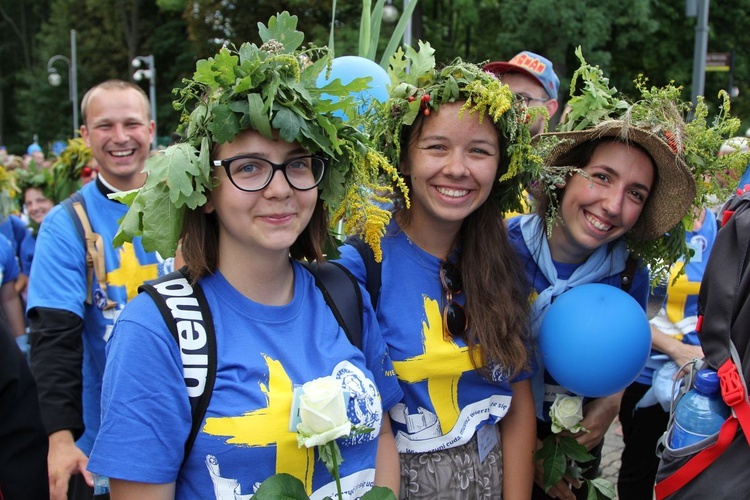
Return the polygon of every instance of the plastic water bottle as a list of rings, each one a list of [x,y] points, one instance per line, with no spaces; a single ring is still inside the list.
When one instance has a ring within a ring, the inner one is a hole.
[[[109,483],[109,478],[93,473],[94,483],[94,494],[93,498],[96,500],[109,500],[110,496]]]
[[[719,378],[714,370],[703,369],[698,371],[693,388],[684,395],[675,408],[674,423],[669,444],[670,448],[675,449],[685,447],[700,441],[718,432],[726,419],[730,414],[730,410],[721,397]]]

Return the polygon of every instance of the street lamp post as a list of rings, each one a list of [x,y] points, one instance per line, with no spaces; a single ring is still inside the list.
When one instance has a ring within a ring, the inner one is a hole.
[[[139,81],[145,78],[149,79],[149,97],[151,109],[151,117],[154,123],[155,127],[152,144],[152,148],[155,150],[157,146],[157,137],[156,126],[157,122],[156,109],[156,71],[153,54],[146,56],[138,56],[133,59],[131,63],[132,67],[137,69],[133,75],[134,80]],[[143,64],[146,68],[140,69]]]
[[[47,67],[49,83],[54,86],[60,85],[61,81],[61,77],[53,65],[56,61],[61,60],[67,63],[69,68],[69,97],[72,103],[73,121],[73,137],[75,138],[79,130],[77,76],[76,34],[75,30],[70,30],[70,40],[71,58],[61,55],[54,55],[48,61]]]

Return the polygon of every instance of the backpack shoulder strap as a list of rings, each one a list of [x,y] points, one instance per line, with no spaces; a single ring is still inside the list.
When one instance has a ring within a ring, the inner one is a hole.
[[[337,321],[345,332],[350,342],[357,348],[362,349],[362,324],[363,306],[361,290],[357,281],[349,271],[339,264],[332,262],[301,262],[314,277],[316,286],[321,290],[327,304],[333,313]]]
[[[626,261],[626,266],[624,270],[621,274],[621,289],[627,293],[629,293],[638,265],[638,261],[631,255],[629,255]]]
[[[201,425],[211,398],[217,370],[216,339],[211,312],[204,294],[199,284],[192,285],[184,268],[139,287],[139,291],[147,293],[155,302],[166,324],[179,346],[183,367],[183,375],[191,407],[192,417],[191,431],[185,444],[184,461],[189,455]]]
[[[80,192],[75,192],[68,198],[62,201],[62,205],[70,217],[76,229],[84,244],[86,251],[87,283],[87,290],[86,303],[91,304],[99,300],[103,301],[101,307],[106,310],[116,307],[116,303],[108,299],[106,292],[107,288],[106,279],[106,266],[104,252],[104,243],[102,237],[92,229],[87,213],[85,201]],[[94,275],[96,275],[99,288],[103,294],[101,298],[93,297],[93,283]]]
[[[377,262],[373,250],[364,240],[357,236],[351,236],[346,239],[344,243],[352,246],[357,249],[364,263],[366,271],[366,288],[370,296],[373,309],[377,310],[377,308],[381,286],[381,281],[382,263]]]

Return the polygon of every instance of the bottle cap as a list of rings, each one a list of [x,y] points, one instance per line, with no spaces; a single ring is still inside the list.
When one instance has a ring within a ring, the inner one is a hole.
[[[720,380],[717,373],[713,370],[706,369],[702,369],[698,371],[695,381],[695,389],[706,394],[712,394],[718,392],[720,387]]]

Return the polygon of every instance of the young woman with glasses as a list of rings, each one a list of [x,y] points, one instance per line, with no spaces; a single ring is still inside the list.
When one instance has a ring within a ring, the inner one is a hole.
[[[376,292],[378,318],[405,397],[390,412],[401,460],[401,498],[482,498],[529,499],[532,484],[534,441],[534,411],[529,379],[533,369],[530,362],[527,322],[528,305],[523,272],[508,241],[500,212],[519,200],[518,185],[512,178],[519,168],[520,152],[531,141],[521,104],[506,86],[477,66],[457,60],[442,70],[435,68],[430,46],[422,45],[418,59],[411,60],[411,74],[395,75],[402,85],[394,85],[389,100],[381,106],[371,131],[398,167],[409,188],[409,197],[396,199],[394,217],[381,240],[380,289]],[[353,244],[341,246],[341,261],[364,283],[373,277],[367,268],[368,255],[361,255]],[[392,69],[408,66],[397,60]]]
[[[321,193],[337,196],[324,181],[334,167],[347,183],[355,181],[354,168],[371,168],[366,157],[383,160],[357,128],[318,108],[316,77],[330,57],[326,48],[300,52],[271,39],[260,48],[246,43],[238,51],[223,49],[216,57],[198,63],[199,70],[182,91],[184,109],[198,101],[190,116],[184,141],[149,161],[150,180],[132,203],[129,215],[142,223],[137,232],[173,252],[179,235],[188,279],[204,292],[212,316],[216,339],[216,379],[206,413],[188,456],[183,452],[191,427],[191,414],[180,351],[153,299],[144,293],[134,299],[120,315],[108,345],[108,360],[103,381],[102,427],[88,464],[91,471],[110,478],[112,498],[242,498],[253,495],[261,482],[280,472],[298,478],[311,498],[337,497],[337,486],[315,448],[298,445],[295,389],[312,380],[330,376],[344,391],[347,418],[362,431],[337,439],[343,460],[338,462],[344,498],[359,498],[375,484],[399,491],[397,454],[387,412],[402,397],[371,305],[363,306],[361,351],[349,341],[308,270],[295,259],[324,260],[322,249],[328,237],[328,216]],[[277,29],[293,30],[297,19],[285,13],[272,20]],[[176,202],[177,196],[194,195],[191,207]],[[290,43],[302,34],[288,30],[281,39]],[[167,205],[173,212],[169,220],[159,215],[159,207]],[[136,231],[125,221],[120,229],[130,238]],[[201,332],[184,331],[197,344]],[[274,92],[264,93],[265,82],[273,80]],[[341,88],[339,98],[348,99],[348,89]],[[291,113],[298,121],[284,121]],[[178,195],[176,180],[183,181]],[[171,225],[184,219],[179,229]],[[304,65],[314,59],[322,64]]]

